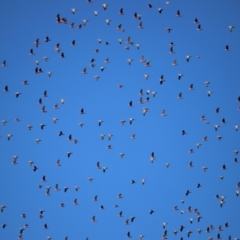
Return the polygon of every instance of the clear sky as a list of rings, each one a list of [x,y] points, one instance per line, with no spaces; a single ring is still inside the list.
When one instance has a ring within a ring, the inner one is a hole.
[[[192,231],[190,239],[217,239],[219,232],[222,239],[240,239],[240,198],[236,194],[240,174],[239,155],[233,152],[240,149],[240,128],[237,132],[235,126],[240,126],[240,104],[237,100],[240,95],[239,43],[240,39],[240,2],[236,0],[211,1],[201,0],[173,0],[169,2],[153,0],[93,1],[89,4],[86,0],[54,1],[23,1],[1,0],[0,5],[0,61],[4,64],[0,68],[0,161],[0,206],[6,206],[0,214],[0,239],[7,240],[17,239],[20,235],[27,240],[60,239],[79,240],[125,240],[128,232],[132,239],[139,239],[139,235],[144,235],[145,240],[161,239],[167,229],[167,239],[188,239],[187,232]],[[57,15],[68,20],[66,24],[56,22]],[[43,72],[36,74],[35,68],[41,68]],[[44,210],[43,218],[39,218],[40,210]],[[214,228],[209,232],[205,232],[211,224]],[[141,15],[141,19],[134,18],[134,13]],[[59,42],[61,51],[54,50]],[[125,31],[118,31],[119,23]],[[162,75],[165,81],[161,84],[159,80]],[[106,134],[105,138],[101,141],[100,134]],[[147,108],[147,114],[143,115],[143,108]],[[154,155],[153,164],[150,159],[153,151]],[[45,195],[50,186],[50,196]],[[38,47],[33,43],[39,38]],[[135,118],[131,125],[128,118]],[[55,166],[58,159],[62,166]],[[167,223],[166,229],[162,226],[163,221]],[[174,53],[170,53],[171,41]],[[177,59],[177,67],[171,64]],[[138,61],[143,55],[145,62]],[[160,115],[164,109],[167,116]],[[99,161],[101,169],[95,168]],[[72,204],[76,198],[79,205]],[[103,120],[102,126],[98,125],[99,120]],[[79,191],[74,190],[74,186],[79,186]],[[111,141],[106,137],[112,133]],[[55,192],[56,183],[60,190]],[[70,8],[76,8],[74,15]],[[165,28],[172,28],[169,34]],[[47,35],[51,41],[44,41]],[[178,74],[184,74],[179,81]],[[126,120],[123,126],[119,120]],[[186,227],[180,232],[180,225]],[[90,66],[91,58],[95,67]],[[59,119],[54,125],[53,118]],[[41,130],[40,124],[47,125]],[[7,134],[13,135],[8,141]],[[14,156],[19,156],[14,164]],[[223,231],[217,230],[221,224]],[[91,221],[94,215],[97,222]],[[128,36],[133,44],[127,42]],[[22,84],[25,79],[29,85]],[[234,26],[231,32],[228,26]],[[191,56],[188,62],[185,56]],[[94,76],[100,76],[97,82]],[[22,93],[16,98],[16,92]],[[119,14],[121,7],[124,14]],[[83,20],[88,20],[85,27]],[[130,66],[127,59],[132,59]],[[47,97],[42,96],[47,90]],[[80,114],[82,107],[85,114]],[[217,132],[214,125],[219,125]],[[60,130],[65,135],[59,136]],[[36,139],[42,140],[37,145]],[[68,151],[73,154],[68,158]],[[120,153],[126,154],[121,159]],[[105,174],[102,167],[107,167]],[[142,185],[142,178],[147,181]],[[106,10],[101,6],[107,4]],[[206,88],[205,81],[210,82]],[[79,140],[75,145],[73,139]],[[202,144],[198,149],[196,143]],[[124,224],[128,218],[129,225]],[[34,55],[29,54],[32,48]],[[87,74],[82,73],[85,67]],[[46,112],[41,111],[44,105]],[[29,160],[34,162],[30,167]],[[46,223],[49,229],[43,228]],[[76,44],[70,45],[74,39]],[[202,230],[200,235],[196,229]],[[191,192],[186,196],[187,189]],[[98,11],[97,17],[93,11]],[[194,23],[196,17],[199,23]],[[109,26],[105,20],[110,20]],[[117,39],[122,39],[121,45]],[[140,44],[139,50],[135,44]],[[147,80],[143,75],[149,75]],[[141,96],[143,104],[139,103]],[[43,175],[47,181],[42,181]],[[129,221],[134,215],[134,221]],[[174,230],[179,232],[174,236]],[[121,192],[122,198],[117,197]]]

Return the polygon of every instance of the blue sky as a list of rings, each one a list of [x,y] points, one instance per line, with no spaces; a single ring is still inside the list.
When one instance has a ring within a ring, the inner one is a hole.
[[[167,221],[168,239],[187,239],[187,231],[192,231],[191,239],[216,239],[219,232],[222,239],[240,238],[240,231],[237,214],[240,209],[240,197],[236,197],[237,184],[240,180],[239,162],[233,161],[240,156],[234,154],[234,150],[240,150],[240,131],[235,131],[235,126],[240,124],[240,103],[236,100],[240,96],[239,45],[240,36],[239,25],[240,19],[238,11],[240,4],[237,0],[223,1],[172,1],[168,4],[163,1],[105,1],[93,0],[92,4],[85,1],[25,1],[17,2],[2,0],[0,4],[1,39],[0,50],[0,61],[6,60],[7,66],[0,68],[0,121],[7,120],[6,125],[0,124],[0,206],[7,206],[0,214],[0,223],[8,225],[0,230],[0,239],[18,239],[19,229],[28,224],[22,235],[23,239],[64,239],[67,235],[70,239],[126,239],[128,231],[135,240],[142,234],[146,240],[160,239],[164,232],[162,223]],[[67,24],[56,24],[56,14],[67,19]],[[198,223],[196,213],[186,211],[190,207],[199,211],[202,218]],[[112,140],[100,140],[100,134],[113,134]],[[141,56],[150,61],[150,68],[139,62]],[[67,139],[70,134],[79,141],[76,145]],[[220,201],[216,196],[225,196],[225,204],[220,208]],[[197,31],[198,24],[194,24],[195,17],[200,21],[202,31]],[[97,163],[108,168],[106,172],[96,168]],[[135,11],[142,16],[141,21],[132,17]],[[29,165],[29,160],[39,169],[35,173]],[[123,224],[133,216],[137,217],[132,224]],[[169,54],[170,42],[174,43],[174,54]],[[35,67],[42,68],[43,74],[34,74]],[[57,53],[54,46],[60,42],[61,53]],[[205,229],[211,224],[215,228],[208,234]],[[153,151],[156,159],[152,164],[149,157]],[[147,90],[157,92],[156,97],[147,94]],[[80,29],[76,27],[88,19],[87,24]],[[50,196],[46,196],[46,186],[51,187]],[[12,164],[14,154],[18,156],[17,164]],[[44,210],[43,219],[38,218],[40,209]],[[92,57],[96,65],[93,69],[89,64]],[[116,30],[119,23],[124,28],[124,32]],[[165,82],[160,86],[159,79],[163,74]],[[141,88],[143,104],[138,104]],[[103,10],[102,3],[108,3],[108,10]],[[127,43],[128,36],[134,42],[133,46]],[[41,42],[37,48],[34,43],[37,38]],[[147,114],[143,116],[143,108],[149,108]],[[55,184],[59,185],[60,191],[54,191]],[[133,124],[129,125],[129,118],[135,118]],[[77,8],[76,13],[72,15],[71,8]],[[172,66],[173,60],[177,60],[178,66]],[[166,111],[166,117],[161,116],[162,109]],[[98,126],[98,120],[104,120],[102,126]],[[214,131],[214,125],[220,125],[218,131]],[[78,200],[79,205],[73,205],[74,198]],[[121,118],[127,121],[123,126],[120,122]],[[202,169],[203,165],[209,168],[205,173]],[[110,25],[105,24],[106,19],[111,19]],[[28,55],[31,48],[36,55]],[[149,75],[148,81],[144,79],[144,73]],[[59,158],[62,166],[55,166]],[[205,86],[204,81],[210,81],[209,87]],[[4,92],[5,85],[9,87],[9,92]],[[15,92],[21,92],[20,96],[16,99]],[[42,106],[46,107],[46,113],[41,112]],[[82,74],[83,68],[87,68],[87,74]],[[94,80],[95,75],[101,76],[98,81]],[[185,228],[182,233],[179,229],[182,224]],[[182,17],[175,16],[179,9]],[[52,40],[45,43],[46,35]],[[187,166],[192,160],[194,168]],[[171,33],[167,33],[166,28],[172,28]],[[187,54],[191,56],[190,61],[186,61]],[[146,183],[141,185],[141,179],[146,179]],[[178,235],[174,235],[172,230],[178,230]],[[231,33],[228,26],[235,26]],[[134,59],[129,66],[127,59]],[[185,74],[179,81],[178,74]],[[195,90],[188,90],[192,83]],[[49,97],[42,97],[45,90]],[[83,107],[86,114],[79,114]],[[47,124],[41,131],[40,124]],[[73,152],[69,159],[66,152]],[[217,231],[221,224],[224,231]],[[69,188],[67,192],[63,192],[64,186]],[[116,198],[122,192],[123,199]],[[28,216],[24,219],[20,215],[24,213]],[[137,28],[142,21],[143,29]],[[28,124],[32,126],[32,131],[27,129]],[[97,194],[98,202],[92,201]],[[95,215],[97,222],[90,221]],[[118,13],[123,7],[124,15]],[[70,45],[74,39],[77,46]],[[207,90],[213,92],[208,98]],[[134,107],[127,106],[131,100]],[[224,117],[227,124],[220,123]],[[227,221],[230,228],[223,227]],[[46,222],[49,229],[42,228]],[[188,196],[184,195],[187,190],[191,192]],[[202,234],[197,233],[197,229],[202,229]],[[42,57],[50,58],[46,63]],[[60,109],[52,108],[56,103]],[[103,61],[109,57],[109,64]],[[21,84],[28,79],[28,85]],[[43,104],[37,104],[41,97]],[[199,119],[205,115],[205,122]],[[83,122],[84,126],[80,127],[78,122]],[[64,136],[57,136],[61,130]],[[7,134],[14,136],[7,140]],[[136,133],[136,140],[130,137]],[[221,170],[225,163],[227,170]],[[80,186],[76,192],[73,186]],[[178,205],[178,212],[172,209]],[[47,71],[53,72],[48,78]],[[158,8],[164,9],[160,15]],[[102,44],[98,43],[97,39],[102,39]],[[135,44],[140,44],[140,49],[136,48]],[[230,51],[224,50],[228,44]],[[63,51],[65,58],[59,57]],[[181,92],[183,99],[177,98]],[[36,144],[36,139],[41,139],[40,143]],[[196,143],[202,144],[198,150]],[[191,225],[189,218],[195,219]],[[55,125],[52,118],[58,119]],[[111,150],[106,149],[108,145],[112,146]],[[92,182],[88,181],[89,176],[93,178]],[[59,207],[61,203],[65,204],[64,208]],[[94,16],[94,11],[98,11],[98,15]],[[183,129],[187,135],[181,135]],[[119,153],[125,153],[121,159]],[[40,181],[46,176],[46,182]],[[74,21],[74,28],[69,27]],[[117,40],[122,38],[122,45]],[[166,162],[171,165],[166,169]],[[130,184],[133,179],[137,184]],[[197,188],[199,182],[203,187]],[[122,211],[123,217],[117,215]],[[102,204],[105,210],[99,209]],[[148,9],[150,2],[153,7]],[[219,107],[219,113],[214,112]],[[207,135],[207,141],[202,140]],[[218,176],[224,176],[223,181]],[[101,72],[100,67],[106,68]],[[16,123],[15,118],[21,119]],[[217,136],[223,137],[218,141]],[[145,101],[148,96],[150,101]]]

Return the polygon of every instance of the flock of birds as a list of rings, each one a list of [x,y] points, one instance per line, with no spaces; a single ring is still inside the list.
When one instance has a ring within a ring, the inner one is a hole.
[[[186,232],[186,238],[190,237],[194,238],[193,234],[200,234],[204,231],[210,234],[217,228],[217,232],[215,237],[208,236],[208,240],[221,239],[221,232],[230,227],[230,225],[227,221],[219,226],[207,225],[205,230],[199,228],[195,231],[186,229],[184,225],[180,225],[178,229],[169,230],[168,227],[172,223],[162,222],[163,232],[160,238],[165,239],[175,239],[172,237],[182,232]],[[131,101],[125,106],[131,108],[136,104],[144,104],[149,102],[151,98],[157,98],[157,91],[147,90],[140,89],[138,103]],[[59,183],[54,186],[48,186],[44,184],[47,182],[47,176],[43,175],[41,181],[42,183],[38,185],[39,189],[45,188],[45,196],[50,197],[53,191],[64,191],[66,194],[70,188],[66,187],[60,188]],[[187,212],[195,214],[189,220],[191,224],[195,221],[200,222],[203,217],[197,208],[193,209],[190,205],[186,211],[181,209],[176,205],[172,209],[183,214]],[[74,22],[69,23],[67,18],[60,14],[55,17],[56,23],[79,29],[86,27],[89,21],[86,19],[76,27]],[[37,101],[40,106],[40,111],[47,114],[49,106],[44,105],[44,99],[49,97],[46,89]],[[40,66],[40,61],[35,61],[36,66],[34,70],[34,74],[47,74],[48,77],[52,77],[53,72],[49,71],[45,72]],[[34,41],[34,45],[29,52],[30,57],[35,56],[35,48],[41,49],[42,40],[38,38]],[[123,49],[128,50],[132,47],[141,48],[141,44],[135,44],[130,36],[126,40],[126,45]],[[141,14],[133,11],[133,18],[138,20],[138,28],[143,30],[144,26]],[[149,239],[147,235],[141,233],[137,236],[133,236],[130,230],[126,230],[126,237],[129,238]],[[18,239],[23,239],[25,233],[31,225],[27,223],[20,228]],[[60,58],[66,58],[67,54],[62,51],[60,42],[55,45],[55,51],[59,54]],[[151,67],[151,60],[147,59],[142,55],[138,61],[147,68]],[[49,126],[41,122],[40,126],[35,126],[29,124],[25,127],[31,132],[38,127],[42,130]],[[111,170],[106,166],[102,166],[99,160],[94,167],[106,174]],[[120,124],[123,126],[127,124],[132,125],[135,123],[135,118],[131,117],[128,119],[120,119]],[[226,204],[226,196],[218,195],[215,196],[219,202],[220,210]],[[7,136],[1,136],[1,140],[7,139],[6,144],[14,138],[14,134],[10,128]],[[39,171],[43,172],[33,160],[27,162],[34,172]],[[61,105],[68,106],[67,99],[62,98],[59,103],[54,104],[53,109],[59,109]],[[1,214],[7,214],[8,210],[8,203],[0,203]],[[213,130],[218,132],[220,127],[224,126],[227,122],[226,118],[222,118],[221,125],[215,124]],[[114,133],[108,134],[100,134],[100,140],[107,138],[109,142],[114,137]],[[196,26],[196,31],[203,31],[202,25],[196,17],[193,22]],[[137,217],[137,212],[136,216],[132,216],[124,221],[125,226],[133,223]],[[210,98],[213,92],[208,89],[210,82],[206,81],[202,83],[207,87],[206,96]],[[73,134],[68,134],[68,141],[76,144],[80,141],[73,136]],[[236,182],[235,189],[235,194],[237,198],[240,193],[240,182]],[[12,89],[7,85],[3,87],[4,94],[12,94]],[[2,68],[12,68],[7,59],[2,61]],[[92,57],[89,64],[90,68],[96,67],[96,57]],[[169,54],[174,54],[174,42],[169,42]],[[235,156],[233,163],[238,163],[237,157],[239,153],[238,149],[232,149]],[[149,157],[150,163],[154,163],[156,159],[154,150]],[[85,66],[79,73],[85,75],[89,73],[89,67]],[[14,155],[11,163],[17,166],[19,157],[20,156]],[[2,119],[1,123],[7,129],[8,123],[12,119]],[[109,5],[104,3],[102,6],[102,11],[111,11]],[[99,38],[95,40],[100,44],[110,45],[110,43]],[[164,84],[165,79],[162,74],[159,79],[159,88]],[[43,40],[47,45],[53,41],[49,35]],[[159,113],[159,117],[166,117],[168,112],[164,109]],[[98,223],[97,213],[89,220],[94,223]],[[77,15],[78,11],[75,7],[69,10],[70,14]],[[142,108],[142,115],[146,116],[149,111],[148,107]],[[100,127],[105,124],[104,120],[100,119],[95,123]],[[2,222],[2,228],[6,230],[11,223]],[[229,235],[228,240],[239,240],[240,237]],[[240,126],[236,124],[232,126],[232,130],[238,132]],[[206,124],[210,124],[204,115],[199,118]],[[161,8],[157,8],[158,14],[165,14],[165,9]],[[126,31],[120,23],[116,29],[122,32]],[[121,46],[125,43],[125,39],[115,39]],[[234,34],[234,26],[228,26],[229,33]],[[72,203],[75,206],[80,205],[79,201],[76,197]],[[38,216],[42,220],[45,211],[41,209]],[[105,19],[106,27],[112,24],[111,19]],[[180,81],[185,76],[180,72],[176,78]],[[14,93],[16,98],[21,98],[22,93],[18,91]],[[79,111],[80,115],[88,114],[83,107]],[[99,82],[103,76],[96,75],[92,77]],[[132,65],[133,59],[130,58],[125,60],[128,65]],[[68,159],[75,153],[70,151],[65,154]],[[122,16],[125,15],[124,9],[120,8],[118,14]],[[186,55],[186,61],[189,62],[194,57],[190,55]],[[119,83],[117,86],[120,92],[124,87],[123,84]],[[184,98],[181,91],[176,97],[180,100]],[[182,13],[179,9],[176,13],[176,17],[182,17]],[[22,83],[25,87],[30,84],[28,80],[24,80]],[[63,166],[59,158],[56,162],[57,167]],[[62,129],[58,134],[59,137],[66,136]],[[50,224],[43,222],[43,228],[48,229]],[[141,184],[143,185],[147,184],[147,180],[142,177]],[[52,118],[53,124],[58,124],[58,118]],[[73,187],[76,193],[81,189],[77,185]],[[176,59],[172,61],[172,66],[179,65]],[[187,130],[183,129],[180,134],[183,136],[187,134]],[[116,196],[118,200],[123,198],[123,194],[120,193]],[[111,61],[107,56],[103,62],[107,64]],[[192,192],[188,188],[185,192],[186,197]],[[151,3],[145,6],[150,9],[155,8]],[[100,73],[106,71],[104,66],[100,66]],[[27,213],[22,213],[21,217],[27,220]],[[41,144],[42,139],[36,138],[36,144]],[[49,57],[45,56],[42,58],[46,62],[50,61]],[[85,122],[78,122],[79,127],[84,127]],[[202,170],[207,173],[208,167],[203,165]],[[94,202],[98,202],[98,194],[93,197]],[[149,209],[149,215],[155,214],[155,210]],[[76,40],[72,40],[71,44],[73,47],[77,44]],[[144,79],[148,80],[150,76],[149,74],[144,74]],[[59,207],[64,208],[66,203],[60,202]],[[124,158],[126,154],[121,152],[118,157]],[[189,164],[189,169],[194,167],[193,160]],[[208,141],[208,136],[204,136],[202,140],[204,142]],[[195,145],[198,150],[202,145],[200,142]],[[112,144],[106,146],[107,150],[112,150]],[[93,11],[94,16],[98,17],[99,11]],[[138,181],[131,179],[130,184],[136,184]],[[120,210],[118,216],[123,218],[123,211]],[[165,32],[171,33],[172,29],[167,27]],[[230,51],[229,45],[225,45],[225,51]],[[194,90],[194,86],[192,83],[189,87],[190,91]],[[93,176],[86,179],[90,182],[94,181]],[[240,103],[240,96],[236,96],[236,102]],[[220,140],[224,137],[218,134],[216,139]],[[190,147],[189,154],[194,153],[194,149]],[[105,210],[105,205],[100,205],[100,210]],[[220,111],[220,109],[218,106],[215,111],[217,115]],[[199,183],[195,186],[200,189],[203,185]],[[47,235],[46,240],[56,239]],[[130,136],[131,139],[136,139],[135,133]],[[119,208],[121,204],[115,204],[113,208]],[[223,163],[222,170],[226,170],[227,166]],[[94,49],[95,54],[99,54],[99,49]],[[170,163],[165,163],[166,168],[170,168]],[[17,117],[13,121],[20,122],[21,120]],[[222,181],[225,176],[218,176]],[[88,236],[85,240],[91,240]],[[88,4],[93,1],[87,0]],[[184,200],[179,201],[184,204]],[[186,239],[181,236],[181,240]],[[200,59],[199,55],[195,58]],[[65,240],[69,239],[66,235]],[[169,5],[170,1],[165,3]],[[240,104],[237,110],[240,110]],[[23,94],[27,94],[26,90]],[[143,98],[146,94],[146,99]]]

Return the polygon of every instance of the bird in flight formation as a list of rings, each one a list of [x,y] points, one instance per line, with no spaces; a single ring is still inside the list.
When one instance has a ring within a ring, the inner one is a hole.
[[[192,34],[193,38],[207,38],[206,33],[211,30],[204,19],[194,18],[189,21],[190,13],[173,9],[174,3],[167,1],[161,8],[157,2],[145,4],[141,3],[143,14],[137,12],[130,3],[129,8],[119,7],[119,11],[114,11],[113,3],[104,3],[100,5],[91,0],[86,0],[86,6],[85,19],[78,21],[85,9],[73,7],[53,18],[53,22],[63,38],[56,34],[41,39],[37,37],[27,49],[26,56],[32,60],[29,80],[21,80],[20,84],[7,77],[1,81],[2,90],[0,96],[4,103],[10,100],[17,105],[8,111],[1,110],[1,128],[0,143],[4,146],[2,151],[10,152],[13,173],[9,173],[17,185],[20,174],[15,171],[20,165],[23,170],[24,160],[15,151],[17,145],[22,146],[30,139],[29,147],[23,149],[22,156],[30,158],[26,161],[31,169],[30,174],[21,174],[22,178],[31,180],[28,186],[33,185],[42,195],[36,195],[41,200],[31,203],[40,205],[35,220],[41,222],[41,231],[50,232],[54,223],[48,220],[52,211],[65,211],[64,216],[68,219],[66,209],[74,208],[74,213],[93,227],[88,234],[94,234],[94,227],[104,223],[104,219],[110,217],[109,209],[119,208],[118,212],[111,218],[111,224],[121,224],[126,228],[121,238],[152,239],[151,233],[139,223],[147,221],[148,225],[154,218],[163,232],[156,238],[171,239],[178,235],[182,239],[198,239],[198,235],[205,236],[200,239],[240,239],[240,232],[232,237],[230,229],[236,222],[226,212],[216,223],[210,224],[213,215],[219,216],[229,204],[231,197],[239,201],[240,189],[240,180],[234,184],[228,180],[228,173],[239,177],[238,158],[239,144],[231,145],[232,138],[239,136],[240,91],[234,96],[224,97],[235,117],[234,121],[227,115],[226,104],[216,100],[220,90],[212,79],[208,80],[191,79],[192,70],[197,66],[203,67],[202,55],[195,55],[197,47],[185,46],[185,50],[181,50],[182,38],[184,34],[176,35],[175,22],[183,29],[188,29],[187,36]],[[68,86],[59,84],[53,91],[54,82],[58,74],[55,70],[64,60],[67,66],[76,65],[78,70],[69,76],[77,75],[79,83],[73,83],[68,79]],[[16,225],[10,221],[10,214],[16,209],[12,200],[4,202],[7,198],[0,199],[0,218],[3,232]],[[238,32],[238,26],[227,25],[223,31],[230,43],[224,43],[219,51],[227,59],[236,46],[231,43]],[[26,233],[33,226],[30,208],[14,215],[13,220],[19,217],[30,222],[20,226],[18,239],[28,239]],[[146,32],[159,25],[163,40],[168,40],[157,46],[151,43],[152,39],[146,44]],[[168,67],[157,70],[161,60],[156,61],[156,56],[149,56],[153,50],[157,55],[163,48],[166,53]],[[203,156],[211,155],[214,159],[214,152],[223,149],[226,145],[228,150],[233,145],[233,152],[226,151],[218,160],[208,161]],[[4,58],[2,62],[2,73],[10,74],[14,69],[12,61]],[[90,51],[90,57],[83,49],[78,51],[84,55],[73,57],[73,50],[83,47]],[[88,208],[88,216],[85,220],[78,210]],[[42,204],[54,204],[53,209],[42,210]],[[165,190],[159,203],[154,202],[162,190],[163,185]],[[91,39],[97,29],[100,29],[98,38]],[[58,238],[51,232],[52,236],[45,235],[47,240]],[[78,46],[83,38],[87,38],[84,46]],[[83,89],[92,97],[89,103]],[[96,192],[91,198],[86,201],[89,192]],[[182,225],[176,225],[176,218],[182,219]],[[197,104],[193,106],[196,101],[193,97],[196,91],[198,95]],[[27,198],[36,193],[28,189]],[[101,104],[107,97],[108,103],[102,108]],[[213,193],[208,185],[213,185],[217,192]],[[78,181],[83,175],[85,177],[81,186]],[[74,182],[73,186],[67,185],[69,178]],[[167,191],[174,184],[174,193]],[[98,83],[96,96],[91,96],[95,89]],[[167,216],[162,212],[175,210]],[[229,190],[224,188],[223,182],[227,182]],[[216,205],[211,205],[214,210],[210,211],[210,200]],[[125,72],[131,73],[127,82]],[[87,15],[88,9],[93,6],[91,14]],[[203,98],[205,107],[199,107]],[[180,157],[176,160],[172,159],[173,154]],[[168,17],[168,21],[162,22],[164,16]],[[146,207],[139,207],[143,200]],[[156,17],[160,20],[156,23],[152,20]],[[160,204],[165,199],[165,207]],[[94,154],[94,164],[91,158],[92,154]],[[155,186],[159,188],[156,195]],[[171,70],[174,74],[171,81]],[[11,119],[13,113],[20,116],[15,116]],[[174,148],[174,144],[182,146]],[[97,239],[105,239],[100,235]],[[50,173],[51,166],[55,169]],[[93,205],[98,205],[97,211]],[[131,211],[125,206],[131,206]],[[41,78],[42,83],[36,82]],[[107,162],[110,155],[112,160]],[[59,152],[55,151],[58,145]],[[95,238],[85,237],[89,240]],[[83,34],[88,31],[88,36]],[[137,201],[131,201],[136,197]]]

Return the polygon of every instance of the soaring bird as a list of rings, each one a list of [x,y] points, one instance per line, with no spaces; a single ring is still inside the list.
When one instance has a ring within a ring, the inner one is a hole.
[[[98,120],[98,125],[101,126],[104,121],[102,120]]]
[[[203,29],[202,30],[200,23],[197,28],[198,31],[202,31]]]
[[[103,10],[106,10],[108,6],[108,4],[104,4],[106,3],[102,4]]]
[[[7,65],[7,63],[5,59],[2,63],[2,67],[6,67]]]
[[[182,16],[180,12],[180,10],[178,10],[176,15],[177,17],[181,17]]]

